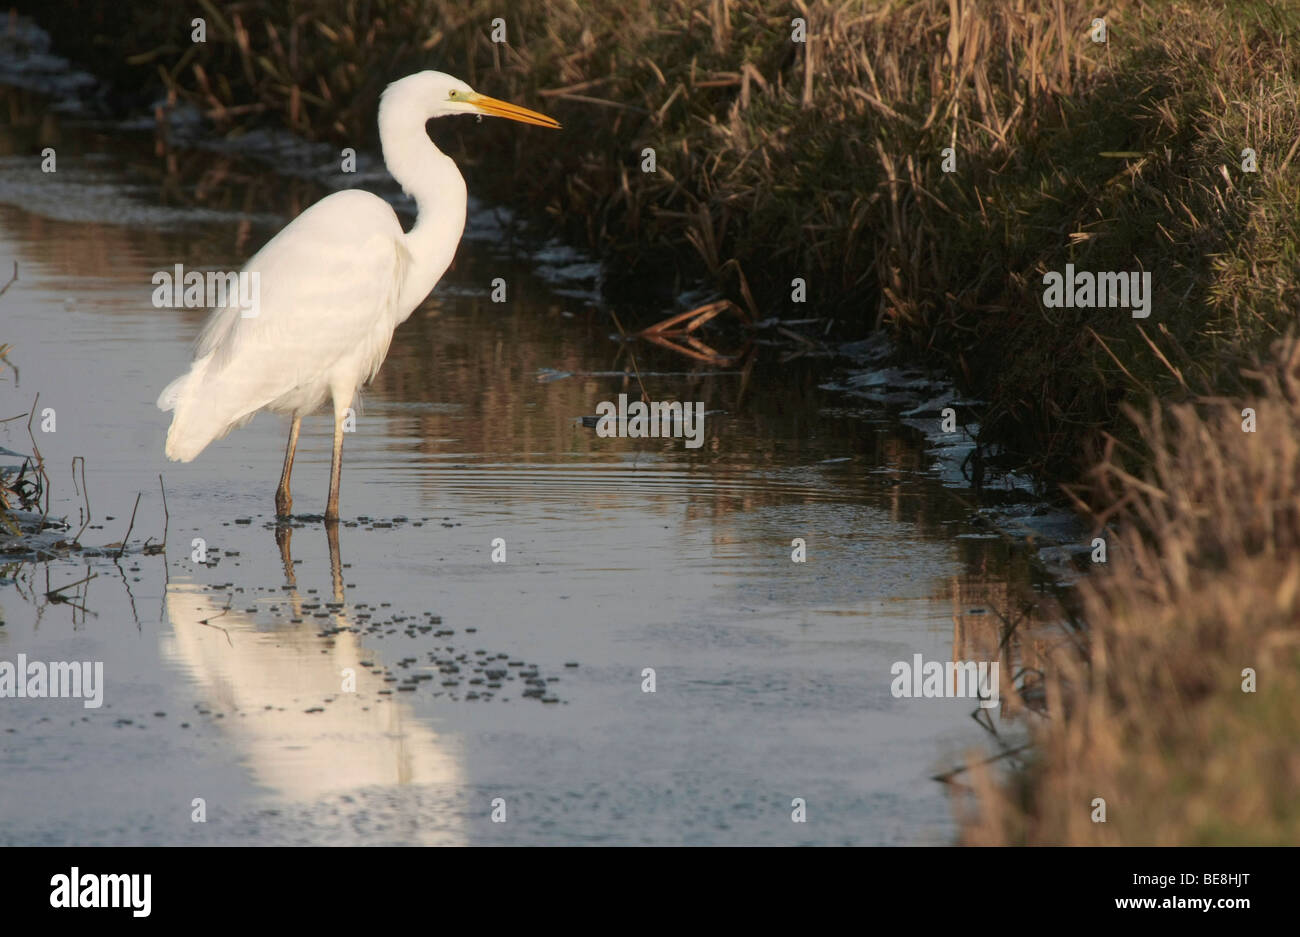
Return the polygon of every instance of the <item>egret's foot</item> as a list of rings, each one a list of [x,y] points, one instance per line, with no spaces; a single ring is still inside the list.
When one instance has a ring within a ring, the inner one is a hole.
[[[277,519],[291,519],[292,499],[287,491],[277,491],[275,502]]]

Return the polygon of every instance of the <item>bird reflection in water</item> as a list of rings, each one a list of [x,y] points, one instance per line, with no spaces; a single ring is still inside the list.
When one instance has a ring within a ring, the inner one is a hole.
[[[233,608],[234,597],[196,583],[172,583],[166,601],[173,632],[163,638],[163,653],[194,678],[200,711],[207,710],[229,736],[256,782],[283,799],[314,802],[340,792],[406,785],[427,785],[436,799],[445,800],[462,779],[460,760],[452,745],[429,729],[415,714],[410,704],[393,693],[377,654],[363,647],[345,603],[338,525],[326,524],[334,599],[326,607],[299,593],[291,546],[293,527],[282,523],[275,528],[275,538],[285,573],[284,598],[265,603],[254,612]],[[428,833],[443,842],[459,834],[452,820],[442,815]]]

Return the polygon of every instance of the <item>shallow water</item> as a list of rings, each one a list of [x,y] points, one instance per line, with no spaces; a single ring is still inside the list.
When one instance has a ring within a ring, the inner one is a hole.
[[[155,151],[149,137],[61,118],[30,93],[9,91],[0,112],[0,281],[18,261],[20,277],[0,300],[0,341],[19,370],[0,381],[0,418],[52,407],[56,431],[34,431],[53,483],[51,510],[80,528],[84,502],[70,471],[83,456],[91,515],[83,544],[120,542],[140,494],[127,555],[0,565],[0,659],[103,661],[104,706],[87,710],[79,700],[0,699],[0,843],[937,843],[955,836],[949,789],[930,778],[993,743],[970,700],[896,699],[889,692],[894,661],[987,657],[999,638],[996,610],[1035,585],[1024,547],[971,523],[977,496],[945,483],[924,435],[883,409],[824,388],[824,363],[777,364],[770,352],[749,369],[711,370],[642,343],[631,348],[652,397],[702,401],[709,411],[704,447],[690,451],[678,440],[599,439],[579,418],[638,386],[606,312],[588,302],[591,267],[559,250],[547,254],[500,236],[498,214],[477,212],[452,271],[402,328],[346,442],[338,543],[308,516],[277,536],[272,507],[286,424],[265,414],[183,466],[161,455],[169,417],[153,407],[160,388],[184,369],[204,311],[153,308],[151,275],[176,265],[232,270],[325,188],[224,154]],[[329,457],[329,419],[306,419],[294,479],[295,511],[323,512]],[[0,423],[0,447],[30,453],[26,419]],[[42,174],[36,153],[57,146],[58,172]],[[509,303],[489,301],[491,279],[509,281]],[[140,549],[166,527],[165,556]],[[791,562],[792,539],[806,539],[808,562]],[[807,802],[807,823],[791,822],[793,799]],[[492,562],[494,538],[505,540],[506,563]],[[206,541],[207,562],[193,561],[194,538]],[[342,692],[345,669],[355,671],[355,692]],[[994,711],[1000,736],[1019,731]]]

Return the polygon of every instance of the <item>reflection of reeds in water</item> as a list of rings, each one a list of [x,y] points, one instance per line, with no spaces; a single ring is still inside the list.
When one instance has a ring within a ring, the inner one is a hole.
[[[1060,612],[1054,602],[1030,590],[1018,579],[972,573],[953,578],[950,585],[953,613],[952,661],[997,661],[1000,666],[1000,705],[995,712],[999,718],[1020,716],[1026,708],[1040,709],[1042,700],[1042,679],[1050,648],[1061,639],[1051,625]]]
[[[346,790],[395,785],[455,785],[462,776],[457,762],[444,741],[422,724],[396,693],[390,698],[377,693],[392,686],[360,663],[375,656],[363,650],[356,635],[342,631],[327,639],[319,636],[321,619],[306,618],[305,623],[261,631],[249,615],[235,609],[226,610],[226,597],[193,584],[171,584],[166,604],[173,631],[164,644],[164,653],[193,677],[207,707],[224,714],[223,724],[256,781],[287,800],[307,802]],[[344,668],[356,674],[356,693],[341,692]],[[302,600],[295,596],[280,603],[292,602],[295,617],[303,616]],[[345,627],[349,624],[341,612],[330,616],[331,627]]]
[[[111,161],[85,159],[88,152],[104,150],[102,138],[53,110],[48,100],[29,91],[0,86],[0,158],[58,145],[58,173],[51,177],[40,172],[39,162],[15,168],[6,180],[8,187],[21,186],[23,172],[32,180],[24,193],[11,188],[9,201],[30,211],[5,218],[11,239],[27,250],[40,243],[43,253],[19,258],[51,264],[70,275],[140,283],[142,302],[147,302],[152,288],[147,273],[140,279],[140,258],[166,258],[166,263],[237,268],[286,220],[294,217],[330,190],[315,180],[275,174],[253,160],[197,149],[180,149],[142,134],[115,134],[109,153]],[[194,210],[194,224],[178,239],[176,211]],[[61,201],[45,193],[58,193],[57,184],[66,181],[76,189]],[[198,324],[206,310],[174,310]],[[231,224],[213,224],[213,216],[203,212],[229,213]],[[137,188],[113,185],[110,173]],[[166,225],[150,221],[165,210]],[[59,237],[50,237],[50,226],[59,226]],[[264,232],[249,219],[260,219]],[[69,212],[74,220],[59,221]]]

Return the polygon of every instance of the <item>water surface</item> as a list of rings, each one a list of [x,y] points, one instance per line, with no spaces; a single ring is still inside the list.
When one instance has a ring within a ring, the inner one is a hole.
[[[21,277],[0,300],[0,336],[17,368],[0,382],[0,418],[52,407],[57,430],[35,433],[53,483],[51,510],[80,528],[85,500],[71,474],[74,457],[84,458],[91,519],[83,544],[120,542],[139,494],[130,550],[119,560],[61,558],[0,568],[0,659],[104,661],[105,705],[87,710],[76,700],[0,700],[0,843],[939,843],[955,835],[948,789],[930,778],[992,742],[969,700],[895,700],[890,692],[892,662],[995,654],[999,608],[1031,583],[1025,551],[971,523],[976,496],[942,483],[923,435],[880,408],[823,388],[825,362],[778,363],[769,349],[750,367],[709,368],[645,344],[623,347],[580,259],[506,236],[499,214],[477,210],[452,271],[399,332],[345,444],[341,524],[336,542],[311,518],[278,530],[271,515],[287,423],[266,413],[184,466],[161,455],[169,417],[153,407],[159,390],[186,366],[204,311],[153,308],[151,275],[174,266],[232,270],[327,188],[229,155],[156,148],[150,137],[58,116],[30,92],[8,91],[0,115],[0,276],[18,262]],[[705,403],[706,444],[692,451],[677,440],[600,439],[579,421],[601,401],[639,392],[629,350],[652,397]],[[293,483],[297,513],[322,513],[329,469],[330,418],[306,419]],[[0,424],[0,447],[30,453],[24,419]],[[57,146],[58,172],[41,173],[38,151]],[[490,302],[492,278],[507,279],[509,303]],[[794,538],[807,542],[807,563],[790,561]],[[791,822],[794,799],[807,803],[807,823]],[[206,563],[193,561],[195,538],[205,541]],[[165,555],[140,549],[164,538]],[[491,562],[498,537],[507,562]]]

